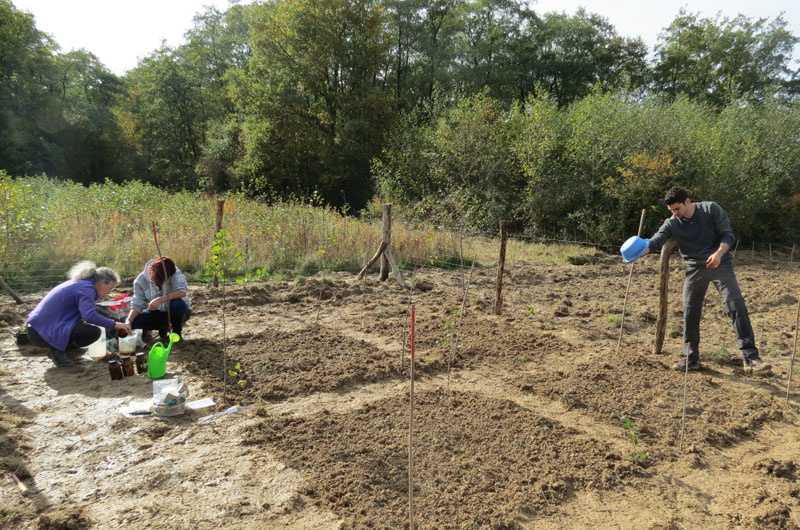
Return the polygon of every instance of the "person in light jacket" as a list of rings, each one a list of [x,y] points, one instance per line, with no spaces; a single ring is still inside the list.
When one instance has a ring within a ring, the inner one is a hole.
[[[135,278],[133,298],[131,303],[132,307],[126,320],[133,329],[158,330],[161,341],[167,341],[169,324],[171,324],[172,332],[182,335],[184,322],[191,316],[191,303],[187,295],[188,289],[185,276],[175,264],[172,258],[166,257],[154,259],[147,262],[143,271]],[[167,309],[169,303],[169,320]]]
[[[97,341],[101,335],[100,327],[131,332],[130,324],[117,322],[98,313],[94,302],[110,293],[119,281],[118,273],[107,267],[97,267],[92,261],[81,261],[71,268],[68,274],[69,280],[54,287],[36,306],[27,316],[27,333],[32,344],[50,348],[49,357],[57,367],[66,367],[74,364],[66,355],[66,350],[85,347]]]

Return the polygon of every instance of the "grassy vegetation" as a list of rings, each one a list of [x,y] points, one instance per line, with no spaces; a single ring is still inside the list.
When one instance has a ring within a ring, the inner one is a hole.
[[[78,260],[87,259],[112,267],[124,277],[134,276],[156,252],[153,240],[152,221],[156,223],[162,253],[174,258],[182,269],[194,280],[206,280],[205,265],[210,259],[214,233],[216,199],[197,192],[169,192],[137,181],[121,185],[108,182],[86,188],[80,184],[43,178],[11,179],[1,178],[7,200],[0,207],[0,215],[6,222],[6,232],[0,235],[2,275],[11,285],[24,290],[47,287],[63,279],[67,269]],[[247,278],[315,273],[321,270],[340,270],[357,272],[378,247],[381,239],[381,220],[374,215],[348,216],[326,207],[295,201],[268,204],[251,200],[235,193],[225,197],[223,226],[234,250],[241,252],[242,260],[240,275]],[[496,238],[472,235],[462,237],[460,233],[394,220],[391,247],[399,266],[407,270],[417,270],[423,267],[455,268],[494,264],[497,260],[498,244]],[[568,257],[586,250],[572,245],[548,246],[510,239],[507,246],[507,261],[564,262]]]

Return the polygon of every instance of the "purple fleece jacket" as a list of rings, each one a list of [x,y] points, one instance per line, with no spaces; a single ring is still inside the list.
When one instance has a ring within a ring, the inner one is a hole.
[[[28,315],[27,320],[29,325],[35,329],[43,339],[58,350],[64,351],[68,344],[70,336],[74,328],[82,320],[106,328],[114,327],[115,321],[96,313],[95,302],[98,298],[93,279],[87,279],[83,280],[69,280],[58,285],[47,294]]]

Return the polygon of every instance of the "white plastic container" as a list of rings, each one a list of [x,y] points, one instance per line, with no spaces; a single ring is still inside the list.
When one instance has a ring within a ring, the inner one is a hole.
[[[137,343],[137,336],[134,334],[127,335],[129,336],[119,338],[119,349],[120,353],[124,354],[129,353],[134,353],[136,349]]]
[[[100,328],[101,332],[99,339],[95,342],[89,345],[87,352],[91,358],[96,360],[105,358],[107,354],[106,332],[105,328],[97,326]]]

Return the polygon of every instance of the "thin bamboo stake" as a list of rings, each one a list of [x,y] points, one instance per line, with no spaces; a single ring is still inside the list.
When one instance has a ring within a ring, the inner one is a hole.
[[[420,271],[422,270],[425,264],[423,262],[414,272],[411,283],[411,286],[409,290],[408,307],[410,308],[413,303],[413,296],[415,284],[415,280]],[[403,335],[401,353],[401,359],[400,368],[402,369],[404,363],[405,347],[406,336],[408,325],[408,320],[404,320]]]
[[[683,449],[685,429],[686,409],[686,403],[688,384],[688,365],[689,367],[688,354],[686,358],[684,380],[683,403],[681,428],[680,447],[679,451],[683,454]]]
[[[413,422],[414,400],[414,366],[415,344],[415,314],[413,303],[410,307],[410,353],[411,357],[410,378],[409,424],[409,431],[408,438],[409,442],[408,459],[408,477],[409,499],[409,514],[410,530],[414,530],[414,509],[413,486]]]
[[[795,325],[795,334],[793,351],[790,365],[789,376],[787,387],[786,403],[788,404],[789,400],[791,384],[793,372],[793,368],[794,364],[798,341],[798,334],[800,334],[800,302],[799,300],[798,305],[796,320]]]
[[[619,355],[624,328],[624,323],[628,294],[630,289],[633,273],[635,261],[631,263],[629,277],[625,294],[623,309],[621,320],[620,331],[616,353]],[[645,209],[642,209],[641,213],[639,226],[637,236],[641,237],[643,227],[643,223],[645,215]]]
[[[465,311],[468,290],[470,284],[475,261],[473,259],[470,271],[469,277],[464,285],[462,302],[454,344],[451,355],[448,361],[447,391],[449,392],[449,386],[450,382],[452,365],[455,359],[455,357],[461,332],[462,322]]]
[[[158,241],[155,221],[152,221],[152,227],[155,244],[164,275],[164,284],[166,292],[167,301],[166,305],[167,307],[167,335],[169,336],[171,332],[171,315],[169,295],[169,279],[167,275],[166,265],[165,265]]]

